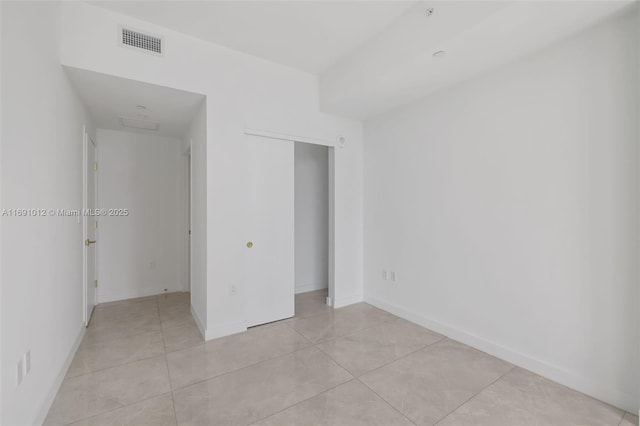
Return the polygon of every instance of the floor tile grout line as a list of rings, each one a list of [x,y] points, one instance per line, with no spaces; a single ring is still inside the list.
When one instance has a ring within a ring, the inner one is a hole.
[[[314,346],[318,345],[305,336],[300,332],[292,327],[287,323],[283,324],[286,326],[295,333],[299,335],[307,341],[310,345]]]
[[[324,311],[311,315],[298,317],[297,320],[303,320],[316,317],[321,315],[330,314],[335,315],[336,312],[340,313],[339,310],[346,308],[356,306],[354,305],[362,304],[379,311],[383,312],[392,316],[395,318],[400,318],[395,315],[388,312],[372,305],[364,301],[362,301],[354,304],[345,306],[338,308],[328,307],[331,309]],[[291,319],[296,318],[295,315]]]
[[[72,426],[77,423],[81,422],[101,416],[116,411],[138,404],[146,402],[151,400],[157,398],[171,394],[171,392],[166,392],[168,393],[163,393],[146,398],[127,404],[102,412],[86,417],[75,420],[70,423],[64,423],[64,426]]]
[[[168,364],[166,345],[164,333],[164,329],[161,322],[160,315],[160,306],[158,300],[158,296],[156,296],[156,305],[160,322],[162,338],[163,342],[164,355],[165,365],[167,373],[167,378],[169,386],[169,393],[173,409],[174,418],[176,422],[176,426],[178,423],[175,402],[171,380],[171,376]]]
[[[177,410],[176,411],[175,397],[173,391],[171,391],[170,394],[172,402],[174,414],[175,424],[178,425]]]
[[[331,391],[341,386],[351,382],[357,380],[357,378],[353,377],[348,380],[335,385],[331,387],[321,391],[300,401],[288,406],[281,409],[273,413],[261,418],[256,420],[248,425],[250,426],[253,425],[261,421],[269,418],[289,409],[303,403],[320,395]]]
[[[98,311],[110,310],[114,308],[119,308],[125,306],[133,306],[142,303],[147,303],[152,301],[150,300],[142,300],[144,301],[132,302],[122,303],[115,305],[104,306],[106,305],[104,304],[100,304],[96,305],[95,309]],[[107,303],[112,303],[110,302],[104,302]],[[154,298],[155,300],[155,296],[153,296]]]
[[[175,350],[167,352],[167,354],[192,350],[197,347],[205,345],[221,339],[226,339],[231,338],[238,335],[244,334],[242,333],[235,334],[223,336],[209,340],[203,340],[196,345],[188,346]],[[295,330],[289,328],[295,332],[302,337],[308,342],[311,347],[315,344],[310,340]],[[261,327],[256,325],[256,328],[251,328],[253,329],[249,330],[243,333],[249,332],[255,332],[259,331],[257,327]],[[281,326],[286,326],[286,323],[282,323]],[[269,328],[277,326],[275,324],[269,327]],[[188,327],[188,325],[181,327]]]
[[[160,332],[162,331],[161,327],[159,330],[151,330],[138,333],[130,334],[122,336],[115,337],[111,337],[107,339],[99,340],[95,342],[88,344],[89,346],[96,344],[102,343],[106,343],[110,342],[124,338],[126,338],[138,336],[144,334],[155,332]],[[82,346],[82,342],[79,348],[79,350]]]
[[[314,348],[324,354],[325,353],[318,348],[316,348],[316,344],[296,330],[289,326],[290,329],[304,338],[308,345],[289,352],[270,357],[242,367],[216,375],[176,388],[175,389],[172,382],[171,385],[172,392],[179,391],[188,387],[230,374],[259,364],[268,361],[293,354],[309,348]],[[177,351],[169,352],[172,353],[189,350],[203,345],[198,345],[196,346],[188,347]],[[210,342],[217,339],[213,339],[205,342],[203,344]],[[285,327],[290,325],[288,323],[284,323]],[[220,338],[230,337],[228,336],[224,336]]]
[[[161,325],[161,329],[162,331],[167,330],[169,330],[177,328],[184,328],[189,326],[190,325],[189,323],[185,323],[185,324],[176,325],[174,326],[162,327],[162,323]]]
[[[307,346],[293,350],[293,351],[281,354],[255,362],[255,363],[244,366],[237,369],[222,373],[181,387],[174,389],[172,385],[172,391],[178,391],[190,386],[197,384],[238,371],[254,366],[263,362],[272,360],[292,354],[313,347],[324,354],[319,348],[315,348],[318,344],[312,341],[297,330],[290,326],[288,322],[281,324],[288,327],[291,330],[302,337],[309,344]],[[202,345],[197,345],[170,352],[173,353],[192,349]],[[217,339],[213,339],[202,343],[206,344]],[[227,335],[221,338],[229,337]]]
[[[395,358],[377,367],[358,375],[354,375],[354,377],[359,378],[367,374],[371,373],[380,369],[390,364],[408,357],[418,352],[428,348],[447,339],[448,338],[444,337],[433,342],[423,346],[397,358]],[[326,352],[319,348],[317,348],[327,355],[333,359],[330,354]],[[352,374],[346,367],[343,367]]]
[[[315,345],[321,344],[341,338],[347,337],[353,335],[362,331],[370,329],[388,323],[392,322],[396,320],[402,320],[402,318],[396,316],[385,311],[382,311],[389,314],[393,316],[393,318],[377,322],[372,325],[367,326],[347,334],[332,337],[328,339],[317,342],[311,342]],[[423,327],[422,328],[434,334],[439,334]],[[289,323],[285,323],[296,331],[299,331],[292,327]],[[313,317],[303,317],[302,319],[307,319]],[[311,341],[308,337],[307,339]]]
[[[77,375],[71,376],[65,376],[64,380],[69,379],[74,379],[88,375],[96,373],[101,372],[115,368],[124,366],[132,364],[138,362],[145,361],[163,356],[167,354],[159,354],[142,358],[106,367],[94,370]]]
[[[628,412],[625,410],[623,410],[622,416],[617,426],[622,426],[622,424]]]
[[[100,416],[137,404],[166,395],[171,395],[174,412],[174,416],[178,416],[175,413],[175,404],[173,400],[173,393],[171,389],[171,385],[166,356],[166,347],[164,341],[164,334],[161,327],[160,330],[155,330],[106,340],[94,343],[101,343],[141,335],[141,334],[160,333],[163,341],[163,355],[157,355],[143,358],[128,362],[121,363],[108,367],[95,370],[85,373],[70,377],[65,376],[64,380],[77,378],[98,372],[131,364],[136,362],[143,361],[163,356],[165,360],[165,366],[167,370],[167,376],[169,383],[169,390],[168,392],[142,399],[102,412],[75,420],[70,423],[65,423],[65,425],[71,425],[93,418]],[[156,305],[156,309],[159,315],[159,306],[156,294],[153,298]],[[81,345],[73,356],[75,357],[82,349]],[[136,302],[129,305],[134,305],[141,302]],[[158,322],[160,320],[158,314]]]
[[[312,343],[310,345],[300,348],[293,350],[293,351],[281,354],[268,358],[259,361],[233,370],[227,371],[223,373],[209,377],[197,381],[174,389],[172,383],[171,385],[172,391],[180,391],[188,387],[195,385],[200,384],[209,380],[216,379],[226,375],[240,371],[248,368],[253,367],[264,362],[271,361],[281,357],[287,356],[311,348],[313,348],[319,351]]]
[[[366,330],[371,330],[372,328],[379,327],[383,326],[384,324],[388,324],[397,320],[401,320],[411,323],[410,322],[399,317],[396,317],[392,319],[379,322],[372,325],[344,335],[336,336],[332,338],[315,343],[313,345],[319,345],[333,341],[353,336]],[[429,329],[423,327],[413,323],[412,324],[417,326],[428,333],[440,338],[435,343],[442,340],[447,338],[447,336],[434,332]],[[431,344],[423,346],[422,348],[432,345]]]
[[[485,386],[449,412],[434,423],[434,426],[436,426],[460,408],[474,399],[483,392],[494,384],[500,380],[512,371],[517,368],[515,365],[511,364],[511,368],[510,368],[504,373],[490,383]]]
[[[356,378],[356,380],[377,396],[386,404],[401,415],[403,417],[408,420],[411,424],[416,425],[418,424],[416,423],[401,411],[393,405],[382,396],[380,395],[373,389],[360,379],[361,376]]]
[[[265,419],[285,410],[295,406],[311,399],[323,393],[328,392],[342,385],[358,379],[345,368],[318,348],[314,346],[312,346],[322,354],[326,356],[331,361],[346,372],[351,378],[343,382],[339,383],[335,385],[308,397],[294,404],[288,406],[263,418],[259,419],[252,423],[253,425],[257,422]]]
[[[80,374],[68,377],[69,376],[65,376],[65,379],[72,379],[84,376],[102,371],[127,365],[137,362],[143,361],[155,358],[161,356],[166,356],[166,349],[164,341],[164,335],[161,330],[157,331],[156,330],[147,332],[140,333],[128,336],[124,336],[119,338],[111,339],[108,341],[113,341],[125,338],[133,337],[138,336],[143,334],[160,333],[163,343],[163,354],[150,356],[145,357],[126,362],[120,363],[106,367],[97,369]],[[84,349],[80,346],[77,351],[74,357],[82,350]],[[156,307],[158,310],[157,301],[156,303]],[[95,342],[98,343],[104,343],[102,342]]]
[[[312,347],[314,348],[326,356],[337,365],[353,377],[349,380],[327,389],[312,396],[304,400],[285,408],[281,411],[296,405],[314,397],[324,392],[327,392],[341,385],[354,380],[360,380],[349,371],[349,370],[345,368],[328,354],[317,347],[317,346],[330,340],[314,343],[292,327],[288,327],[294,332],[304,338],[309,345],[287,353],[277,355],[237,369],[214,376],[208,378],[173,390],[173,386],[171,383],[168,367],[168,362],[166,348],[164,341],[164,331],[161,327],[160,333],[162,334],[165,364],[169,378],[170,386],[170,392],[177,422],[177,415],[175,407],[174,393],[187,387],[229,374],[254,366],[261,363],[279,358],[293,354]],[[394,316],[394,318],[376,323],[370,327],[366,327],[348,335],[354,334],[361,331],[390,322],[399,318]],[[153,397],[131,403],[115,409],[98,414],[96,416],[100,415],[135,404],[157,397],[162,395],[158,395]],[[136,362],[157,357],[158,356],[154,356],[130,362]],[[410,353],[416,352],[432,344],[420,348]],[[156,307],[159,314],[159,306],[156,298]],[[130,364],[131,363],[124,363],[113,367]],[[337,336],[336,338],[344,337],[349,335],[343,336]],[[77,422],[85,419],[80,419],[75,421]],[[288,322],[282,325],[289,325]],[[277,413],[274,413],[266,417],[268,417]],[[100,369],[95,371],[101,371]],[[404,356],[411,355],[408,354]],[[402,357],[397,359],[404,358]],[[104,370],[109,369],[105,368]],[[432,343],[436,343],[438,341]],[[262,420],[260,419],[256,421]]]
[[[386,404],[411,423],[415,425],[415,423],[395,407],[388,401],[359,379],[366,374],[367,374],[382,368],[394,362],[398,361],[437,343],[447,339],[447,337],[439,334],[436,335],[441,337],[433,342],[418,348],[400,357],[396,358],[360,375],[356,375],[328,353],[317,346],[327,342],[321,342],[313,346],[327,356],[339,366],[353,376],[353,379],[343,384],[356,380],[376,395]],[[320,393],[327,392],[332,389],[334,389],[341,385],[338,385],[328,390]],[[275,413],[271,415],[257,421],[259,421],[277,414]],[[292,406],[305,402],[302,401]],[[290,408],[288,407],[280,411]],[[307,399],[313,398],[311,397]]]
[[[384,364],[376,368],[366,372],[356,377],[363,384],[395,409],[406,417],[403,413],[396,409],[392,404],[379,394],[365,382],[360,379],[364,376],[381,369],[388,365],[406,358],[418,352],[429,349],[438,344],[447,340],[453,340],[441,334],[442,338],[407,354]],[[451,412],[447,414],[447,416],[470,400],[472,399],[489,386],[490,386],[512,370],[516,366],[512,365],[510,369],[501,375],[467,400],[457,407]],[[438,422],[444,419],[446,416],[438,420]]]

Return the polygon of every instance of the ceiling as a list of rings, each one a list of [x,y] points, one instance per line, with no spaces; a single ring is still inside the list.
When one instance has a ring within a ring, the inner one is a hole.
[[[352,1],[314,0],[280,1],[148,1],[132,1],[90,1],[95,5],[184,33],[224,46],[288,66],[317,74],[321,73],[338,60],[348,54],[388,25],[417,1]]]
[[[95,5],[201,38],[205,40],[291,67],[317,74],[320,79],[320,107],[322,111],[358,119],[367,119],[513,61],[578,32],[629,7],[635,0],[506,0],[492,1],[478,0],[392,1],[340,0],[186,1],[135,0],[131,1],[90,1]],[[436,59],[431,55],[440,50],[447,51],[444,58]]]
[[[416,5],[356,51],[334,64],[320,79],[320,102],[322,111],[360,119],[368,119],[392,109],[409,103],[530,54],[572,35],[598,22],[631,8],[636,2],[629,0],[575,0],[571,1],[437,1]],[[437,51],[446,51],[445,58],[435,58],[431,55]],[[428,17],[424,10],[433,7],[433,14]]]
[[[68,67],[64,67],[72,84],[91,115],[97,128],[136,132],[181,138],[185,135],[204,98],[203,95],[112,76],[104,74]],[[121,117],[148,122],[159,122],[159,127],[157,131],[134,129],[122,126]]]

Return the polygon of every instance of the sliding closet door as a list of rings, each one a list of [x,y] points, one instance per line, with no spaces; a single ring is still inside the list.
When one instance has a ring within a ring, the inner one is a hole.
[[[254,326],[294,316],[294,142],[248,135],[243,146],[245,160],[241,166],[245,186],[243,218],[244,222],[243,256],[242,285],[245,304],[245,316],[248,326]]]

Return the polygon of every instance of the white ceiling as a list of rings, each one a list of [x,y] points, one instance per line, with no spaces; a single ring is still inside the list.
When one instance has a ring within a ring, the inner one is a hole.
[[[137,0],[133,1],[91,1],[96,5],[282,64],[320,75],[321,111],[362,119],[367,119],[391,109],[408,103],[534,52],[611,16],[632,4],[634,0],[502,0],[496,1],[474,0],[396,1],[390,0],[368,1],[361,0],[231,1],[182,1]],[[434,59],[431,54],[438,50],[447,50],[447,56],[442,59]],[[427,8],[434,8],[434,15],[426,16]]]
[[[112,76],[104,74],[68,67],[64,67],[72,84],[94,120],[94,124],[99,128],[136,132],[181,138],[185,135],[204,98],[203,95]],[[159,122],[159,127],[157,131],[138,130],[124,127],[121,123],[120,117]],[[140,110],[139,105],[146,107]]]
[[[351,55],[335,64],[321,76],[320,90],[321,110],[361,119],[366,119],[411,102],[527,55],[580,31],[629,7],[634,1],[592,0],[588,1],[446,1],[430,2],[429,7],[434,7],[434,14],[427,18],[424,5],[417,5]],[[435,58],[431,55],[440,50],[447,51],[444,58]]]
[[[417,1],[361,1],[306,0],[288,1],[138,1],[90,1],[95,5],[184,33],[224,46],[309,72],[319,74],[391,23]]]

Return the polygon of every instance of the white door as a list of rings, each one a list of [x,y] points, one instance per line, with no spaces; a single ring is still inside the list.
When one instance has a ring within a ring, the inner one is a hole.
[[[245,304],[245,316],[248,327],[293,317],[294,311],[294,142],[247,135],[243,148],[244,152],[242,169],[245,183],[243,218],[243,227],[244,241],[240,241],[244,252],[242,278],[241,282]]]
[[[84,317],[86,326],[88,326],[95,305],[96,297],[97,278],[96,269],[96,252],[97,216],[84,214],[85,240],[85,257],[85,283],[84,288],[85,302]],[[85,212],[94,212],[97,208],[97,151],[95,143],[89,136],[85,134],[85,168],[85,198],[84,202]]]

